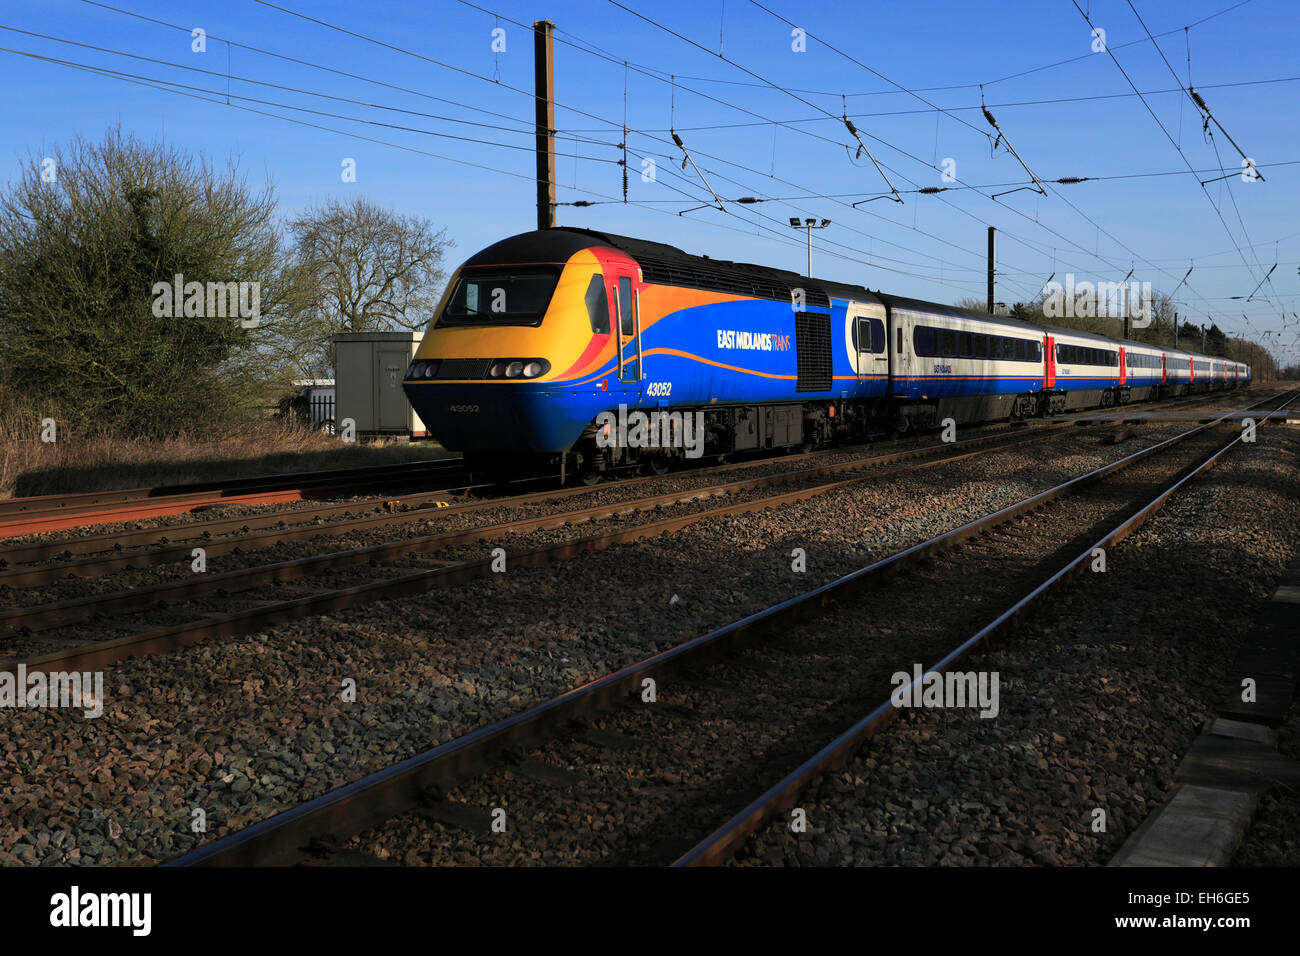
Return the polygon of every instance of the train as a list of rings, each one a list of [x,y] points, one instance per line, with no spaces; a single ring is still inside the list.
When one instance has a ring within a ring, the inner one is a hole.
[[[899,436],[954,422],[1021,421],[1077,409],[1104,408],[1250,384],[1251,366],[1231,360],[937,304],[767,267],[688,254],[668,244],[563,226],[532,231],[501,240],[472,256],[454,273],[402,382],[406,397],[437,442],[464,455],[471,470],[498,473],[549,470],[590,483],[617,469],[640,468],[662,474],[676,459],[775,449],[797,449]]]

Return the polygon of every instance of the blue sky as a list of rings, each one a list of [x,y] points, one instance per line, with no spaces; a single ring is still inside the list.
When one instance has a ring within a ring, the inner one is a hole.
[[[272,180],[286,217],[315,201],[358,194],[449,228],[455,264],[500,237],[533,228],[532,35],[524,25],[544,16],[555,22],[559,202],[600,201],[590,208],[560,207],[557,222],[669,242],[688,251],[804,271],[804,238],[788,226],[789,216],[829,218],[832,225],[814,233],[814,274],[941,302],[983,296],[986,226],[999,227],[999,301],[1028,300],[1054,272],[1058,280],[1121,281],[1127,272],[1167,293],[1194,267],[1177,294],[1183,315],[1269,342],[1286,362],[1300,357],[1299,276],[1300,70],[1293,57],[1300,10],[1279,0],[1078,0],[1114,55],[1093,51],[1092,29],[1071,0],[986,4],[955,0],[799,4],[785,0],[701,0],[692,4],[618,0],[653,23],[607,0],[480,0],[484,11],[456,1],[277,0],[282,6],[387,45],[362,39],[251,0],[107,0],[135,17],[79,0],[6,1],[0,25],[105,49],[91,49],[4,29],[0,47],[187,86],[199,98],[1,51],[0,178],[11,179],[29,152],[41,156],[78,133],[97,139],[110,125],[219,158],[236,153],[250,181]],[[1242,182],[1240,154],[1216,126],[1212,145],[1183,86],[1192,83],[1265,180]],[[1014,155],[994,144],[980,108],[984,99],[1014,148],[1048,189],[989,197],[1030,181]],[[879,198],[889,188],[839,118],[845,110],[905,202]],[[673,126],[726,209],[688,209],[712,198],[672,141]],[[624,206],[618,147],[627,116],[631,204]],[[356,183],[342,182],[343,160],[356,160]],[[1074,176],[1121,177],[1064,185],[1049,181]],[[192,29],[206,30],[206,52],[193,51]],[[808,33],[801,52],[784,17]],[[656,160],[655,181],[642,181],[644,159]],[[1249,303],[1248,297],[1275,261],[1278,267]],[[504,30],[504,53],[491,49],[497,28]],[[1159,41],[1164,59],[1148,39],[1138,15]]]

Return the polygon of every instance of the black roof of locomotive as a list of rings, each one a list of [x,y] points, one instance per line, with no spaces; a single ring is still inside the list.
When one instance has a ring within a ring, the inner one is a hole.
[[[500,241],[471,257],[464,265],[470,267],[509,262],[559,262],[592,245],[606,245],[624,252],[637,261],[647,282],[725,292],[789,302],[795,289],[804,289],[806,304],[828,309],[831,295],[874,302],[875,296],[864,288],[802,276],[792,272],[759,265],[692,255],[667,244],[584,229],[563,227],[524,233]]]

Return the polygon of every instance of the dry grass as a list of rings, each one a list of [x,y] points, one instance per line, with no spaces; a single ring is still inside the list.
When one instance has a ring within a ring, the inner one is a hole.
[[[350,467],[360,467],[439,457],[448,454],[432,442],[410,443],[401,438],[368,443],[344,443],[340,439],[307,430],[286,428],[278,422],[255,423],[239,433],[223,437],[181,438],[157,441],[133,441],[116,438],[59,437],[53,444],[40,441],[39,417],[27,413],[20,421],[12,414],[0,416],[0,497],[67,493],[227,480],[231,478]]]

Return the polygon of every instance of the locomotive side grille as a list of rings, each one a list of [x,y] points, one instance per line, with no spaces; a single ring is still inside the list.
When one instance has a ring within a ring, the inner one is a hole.
[[[831,390],[833,381],[830,315],[818,313],[797,312],[795,316],[796,334],[797,382],[796,392],[818,392]]]
[[[476,359],[448,359],[442,360],[437,372],[436,378],[461,380],[468,379],[482,379],[487,377],[490,359]]]
[[[701,267],[692,262],[676,262],[640,253],[635,257],[641,268],[644,282],[715,291],[766,299],[790,302],[795,286],[781,282],[766,274],[769,270],[747,269],[743,266],[718,264]],[[805,304],[829,308],[829,298],[823,289],[813,284],[798,287],[803,289]]]

